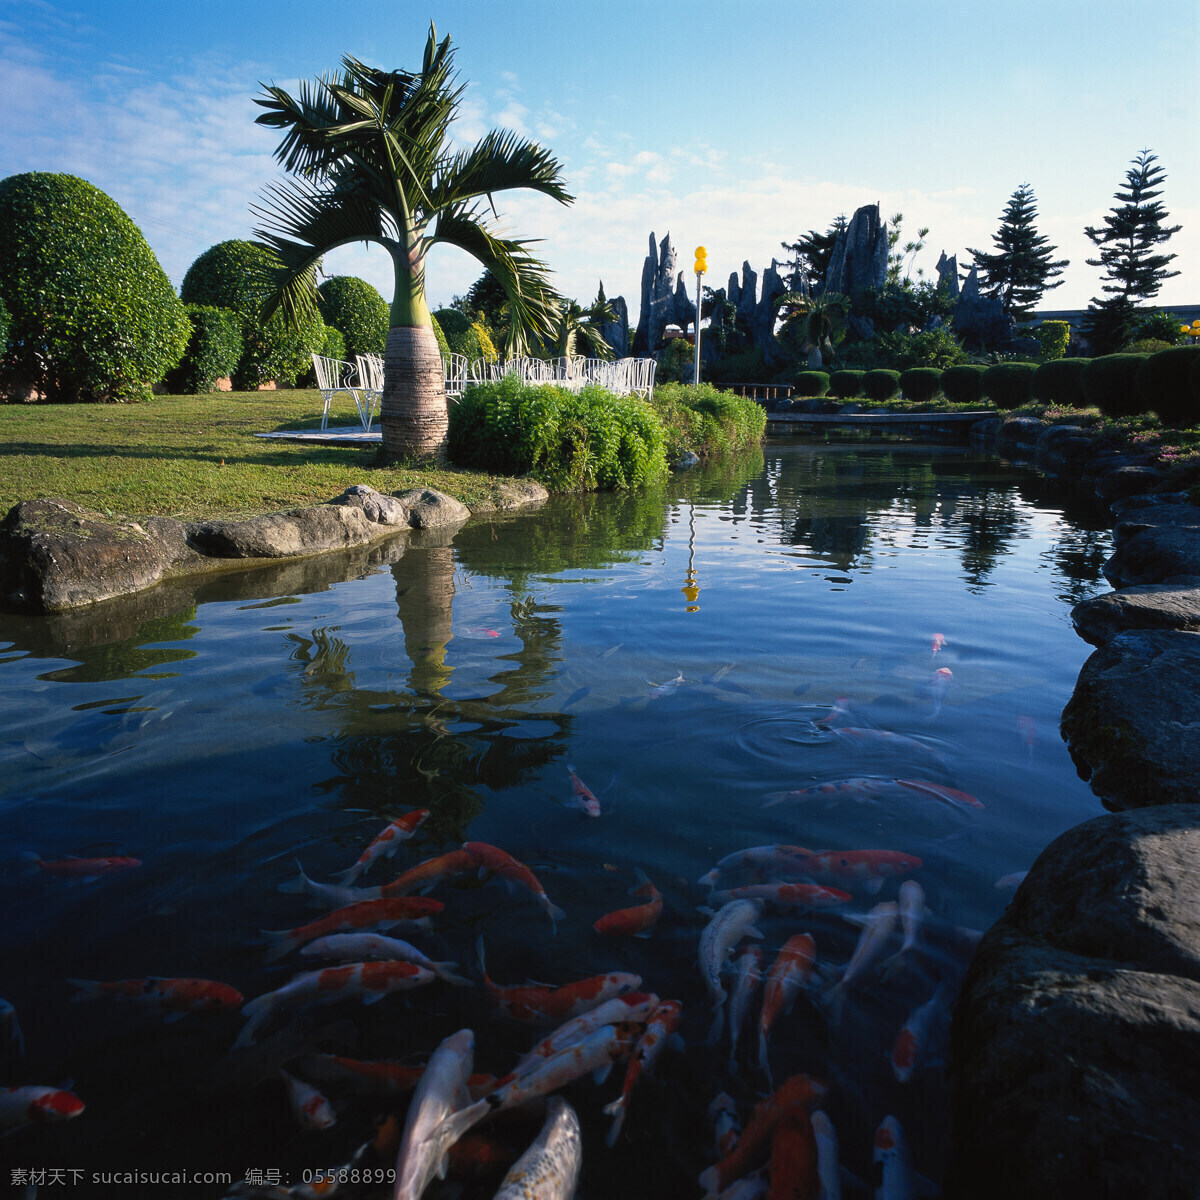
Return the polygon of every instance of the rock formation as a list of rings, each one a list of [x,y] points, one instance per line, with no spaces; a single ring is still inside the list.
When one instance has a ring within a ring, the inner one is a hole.
[[[1015,337],[1015,321],[1005,313],[1000,298],[983,296],[980,289],[977,267],[973,265],[962,287],[952,321],[952,329],[970,346],[1003,349],[1011,346]]]
[[[886,222],[882,218],[879,203],[858,208],[847,227],[837,235],[822,290],[852,296],[863,289],[882,286],[886,282],[888,263],[888,230]]]
[[[634,338],[633,354],[642,357],[654,355],[663,345],[665,327],[672,322],[672,315],[678,313],[680,307],[676,299],[677,283],[682,286],[682,273],[677,272],[677,253],[667,233],[656,250],[655,234],[651,232],[649,239],[649,252],[643,265],[639,319]]]
[[[944,290],[949,296],[957,298],[960,294],[957,260],[956,256],[947,256],[943,250],[936,266],[938,278],[937,287],[939,291]]]
[[[615,320],[603,322],[598,326],[601,337],[612,348],[617,358],[628,356],[629,352],[629,324],[627,304],[623,296],[618,296],[608,301],[615,314]]]

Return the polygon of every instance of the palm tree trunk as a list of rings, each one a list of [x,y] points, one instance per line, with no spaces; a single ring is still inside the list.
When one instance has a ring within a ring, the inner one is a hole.
[[[384,383],[380,408],[380,417],[385,460],[391,462],[403,457],[429,458],[436,456],[444,446],[448,425],[448,413],[441,356],[433,329],[423,325],[411,326],[394,326],[389,329],[384,356]]]

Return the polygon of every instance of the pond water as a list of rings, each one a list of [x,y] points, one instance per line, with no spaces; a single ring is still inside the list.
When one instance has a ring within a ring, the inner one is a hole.
[[[538,1034],[498,1015],[480,981],[477,938],[496,983],[565,983],[606,971],[636,972],[657,995],[682,1000],[684,1049],[670,1048],[633,1094],[623,1135],[609,1151],[602,1107],[619,1095],[622,1067],[600,1087],[584,1079],[567,1089],[584,1125],[583,1198],[690,1196],[711,1156],[706,1107],[723,1090],[748,1112],[766,1090],[752,1015],[731,1072],[728,1037],[705,1046],[711,1011],[696,958],[709,890],[698,882],[724,855],[759,845],[902,851],[922,865],[872,891],[861,881],[821,878],[852,898],[819,911],[767,908],[758,924],[767,965],[791,934],[812,933],[818,965],[807,992],[772,1029],[768,1058],[776,1084],[802,1070],[824,1079],[845,1167],[870,1182],[872,1133],[886,1114],[901,1120],[918,1171],[937,1180],[945,1164],[950,1120],[941,1022],[934,1021],[920,1068],[901,1084],[887,1055],[906,1019],[942,978],[957,986],[976,932],[1000,915],[1011,893],[996,882],[1027,867],[1051,837],[1101,811],[1060,743],[1057,720],[1089,649],[1071,630],[1070,605],[1100,591],[1109,533],[1105,513],[1051,480],[955,448],[791,440],[638,495],[555,499],[537,514],[479,522],[358,555],[229,575],[50,620],[0,616],[1,993],[21,1019],[28,1056],[0,1043],[1,1083],[71,1086],[88,1107],[77,1120],[22,1129],[0,1142],[11,1167],[116,1172],[277,1172],[285,1182],[346,1161],[395,1102],[327,1084],[340,1119],[330,1130],[302,1131],[288,1112],[278,1067],[314,1050],[416,1063],[457,1028],[476,1031],[476,1071],[505,1073]],[[193,1013],[173,1022],[134,1003],[85,997],[70,981],[184,977],[222,981],[253,998],[318,965],[295,954],[267,963],[262,930],[291,929],[322,915],[301,896],[276,890],[303,870],[321,882],[348,868],[385,822],[417,807],[432,813],[415,837],[357,881],[367,887],[467,840],[493,843],[530,867],[566,916],[555,926],[527,891],[473,875],[437,885],[433,933],[394,931],[474,980],[469,988],[442,981],[365,1006],[351,1001],[281,1014],[249,1052],[227,1056],[244,1022],[237,1010]],[[836,1015],[825,998],[860,937],[847,917],[898,897],[902,877],[919,882],[929,911],[919,944],[886,979],[868,972]],[[591,928],[600,915],[628,906],[637,868],[654,880],[665,906],[650,938],[605,938]],[[770,795],[860,776],[911,779],[968,793],[981,809],[925,787],[766,805]],[[85,882],[39,868],[32,858],[132,856],[142,864]],[[570,806],[569,764],[600,802],[598,819]],[[478,1183],[436,1184],[427,1195],[492,1196],[499,1176]],[[519,1145],[536,1133],[536,1119],[481,1127]],[[221,1196],[224,1186],[195,1184],[170,1194]],[[891,732],[909,740],[837,733],[846,727]],[[755,881],[725,872],[722,888]]]

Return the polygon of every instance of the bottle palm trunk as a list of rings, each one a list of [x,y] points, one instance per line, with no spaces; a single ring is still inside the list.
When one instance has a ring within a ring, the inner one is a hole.
[[[384,384],[380,406],[380,417],[385,461],[389,462],[404,458],[430,459],[440,453],[445,441],[448,427],[448,415],[442,359],[432,327],[419,326],[394,326],[389,330],[384,355]]]

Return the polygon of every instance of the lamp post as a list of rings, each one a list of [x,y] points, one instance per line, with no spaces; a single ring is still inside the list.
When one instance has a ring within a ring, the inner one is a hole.
[[[696,297],[695,341],[694,384],[698,385],[700,381],[700,356],[702,299],[701,280],[707,269],[707,251],[705,246],[697,246],[695,251]]]

